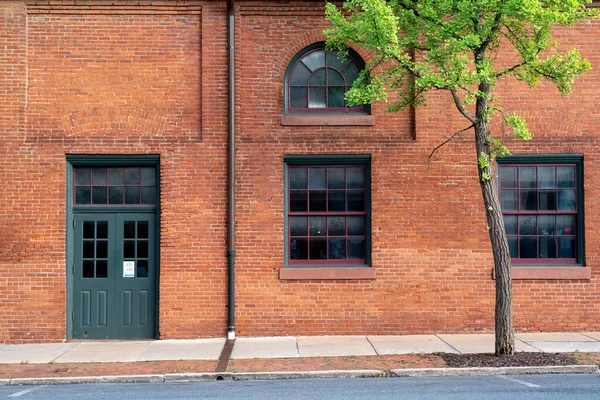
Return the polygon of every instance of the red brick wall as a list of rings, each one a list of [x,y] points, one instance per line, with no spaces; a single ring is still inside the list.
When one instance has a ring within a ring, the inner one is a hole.
[[[237,259],[237,331],[239,335],[392,334],[485,331],[493,330],[494,282],[491,278],[492,262],[476,176],[474,146],[469,132],[445,147],[428,172],[426,159],[432,148],[458,129],[465,127],[446,94],[432,94],[428,107],[388,115],[383,104],[373,105],[374,126],[282,126],[284,73],[290,60],[303,47],[324,39],[323,2],[249,2],[236,0]],[[132,2],[128,1],[55,2],[41,1],[0,2],[0,52],[0,115],[2,156],[0,163],[0,342],[60,341],[66,337],[66,154],[159,154],[161,158],[161,202],[159,331],[161,339],[224,336],[226,327],[226,216],[227,54],[225,1]],[[600,25],[596,22],[565,31],[560,37],[589,57],[596,69],[576,85],[575,95],[563,99],[545,85],[531,92],[515,81],[499,85],[507,109],[523,109],[535,138],[531,143],[508,141],[514,153],[584,153],[586,265],[592,269],[592,281],[514,281],[516,330],[600,330],[598,272],[599,238],[594,229],[599,216],[596,163],[598,158],[596,98],[600,52],[595,38],[600,32]],[[376,280],[341,280],[281,281],[278,274],[284,263],[283,160],[284,154],[370,154],[372,158],[372,263],[377,275]]]

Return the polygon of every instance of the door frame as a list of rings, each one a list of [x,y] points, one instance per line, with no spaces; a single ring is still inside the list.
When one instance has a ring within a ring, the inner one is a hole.
[[[155,318],[154,337],[159,338],[159,314],[160,278],[160,167],[160,155],[66,155],[66,244],[66,316],[66,340],[73,340],[74,290],[74,229],[75,214],[80,213],[155,213],[156,217],[155,231],[156,243],[155,249],[156,269],[155,306],[156,314]],[[157,203],[155,207],[151,206],[101,206],[97,207],[81,206],[73,206],[73,167],[89,167],[100,166],[106,167],[117,166],[151,166],[156,168]]]

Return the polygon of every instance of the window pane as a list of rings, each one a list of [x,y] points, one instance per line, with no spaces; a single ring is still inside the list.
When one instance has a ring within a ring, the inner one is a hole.
[[[148,271],[149,269],[147,260],[139,260],[138,262],[137,260],[136,271],[136,277],[139,278],[147,278],[148,276]]]
[[[500,188],[517,188],[517,167],[500,167]]]
[[[344,87],[345,83],[344,79],[340,73],[332,69],[327,69],[327,81],[328,85],[340,85]],[[343,92],[343,87],[342,90]]]
[[[360,216],[348,216],[348,236],[364,236],[365,232],[365,224],[364,217]]]
[[[560,188],[575,188],[575,168],[571,166],[562,166],[558,167],[557,166],[558,186]]]
[[[107,187],[92,187],[92,203],[95,204],[107,204]]]
[[[123,187],[121,186],[116,186],[112,187],[109,187],[109,204],[122,204],[124,203],[123,196]]]
[[[517,217],[513,215],[503,215],[504,219],[505,229],[507,235],[516,235],[517,233]]]
[[[98,260],[100,261],[96,261],[96,278],[107,278],[108,274],[108,268],[107,261],[103,260]]]
[[[534,216],[529,215],[527,216],[520,216],[518,217],[519,227],[519,234],[522,235],[535,235],[536,233],[536,217]]]
[[[364,188],[364,168],[346,168],[347,189],[360,189]]]
[[[351,86],[354,81],[359,75],[359,69],[357,65],[353,63],[351,63],[342,71],[342,75],[345,77],[346,83],[346,85]]]
[[[135,241],[125,240],[124,242],[123,257],[128,259],[132,259],[135,258]]]
[[[346,240],[342,238],[335,239],[328,239],[328,259],[346,259],[346,253],[345,244]]]
[[[90,180],[90,168],[75,168],[76,181],[76,185],[90,185],[91,181]]]
[[[539,181],[539,188],[555,188],[556,186],[555,167],[538,167]]]
[[[503,211],[518,211],[518,205],[517,190],[501,190],[501,207]]]
[[[145,239],[149,238],[148,231],[148,222],[146,221],[139,221],[137,224],[137,238],[140,239]]]
[[[516,237],[508,237],[508,244],[511,258],[518,258],[518,241]]]
[[[290,260],[304,260],[308,259],[308,239],[304,238],[294,238],[290,240]]]
[[[148,258],[148,241],[146,240],[138,240],[137,243],[137,257],[140,258]]]
[[[141,168],[141,184],[144,185],[156,185],[156,172],[155,168]]]
[[[556,258],[556,242],[554,236],[549,236],[545,237],[539,237],[539,258]]]
[[[345,168],[328,168],[328,189],[344,189],[345,185]]]
[[[558,210],[574,211],[576,210],[575,191],[573,190],[558,190]]]
[[[334,51],[327,51],[326,54],[327,60],[327,65],[336,69],[339,70],[343,69],[351,60],[348,57],[344,56],[340,58],[338,52]]]
[[[309,168],[309,189],[326,189],[326,168]]]
[[[556,191],[552,190],[539,190],[539,210],[542,211],[548,211],[546,210],[552,211],[556,210]]]
[[[328,220],[328,235],[331,236],[345,236],[346,232],[345,225],[345,217],[329,217]]]
[[[289,168],[290,189],[307,189],[307,168]]]
[[[347,210],[351,212],[362,212],[365,210],[364,191],[347,191]]]
[[[327,259],[327,239],[312,239],[312,237],[309,241],[310,249],[310,260],[321,259]]]
[[[125,175],[125,184],[128,185],[137,185],[140,183],[139,168],[135,167],[136,168],[126,168],[124,169]]]
[[[575,243],[574,238],[570,237],[558,237],[558,258],[575,258]]]
[[[575,235],[575,216],[571,215],[558,215],[556,218],[556,234],[561,235]]]
[[[303,86],[307,85],[308,80],[311,74],[311,72],[305,65],[300,62],[298,62],[294,68],[291,75],[290,80],[290,85],[296,85]]]
[[[140,204],[140,188],[136,186],[134,187],[125,187],[125,204]]]
[[[135,238],[135,221],[125,221],[124,224],[124,238]]]
[[[92,184],[96,186],[105,185],[106,185],[106,168],[92,168]]]
[[[303,87],[300,88],[296,87],[292,87],[290,90],[290,108],[308,108],[308,101],[307,88]]]
[[[364,238],[352,238],[348,240],[348,259],[364,259],[365,257]]]
[[[108,241],[102,240],[96,242],[96,258],[108,258]]]
[[[96,225],[96,238],[101,239],[107,239],[108,237],[108,222],[106,221],[98,221]]]
[[[310,79],[309,84],[311,86],[325,86],[326,84],[326,69],[322,68],[313,73],[313,74]]]
[[[310,230],[309,232],[310,236],[325,236],[326,234],[326,217],[311,217],[310,220]]]
[[[91,200],[91,191],[89,187],[76,187],[76,204],[90,204]]]
[[[541,215],[539,216],[538,217],[538,235],[553,235],[554,233],[555,217],[552,215]]]
[[[532,237],[521,237],[519,241],[520,243],[520,258],[537,258],[536,254],[537,254],[536,248],[537,242],[535,237],[531,238]]]
[[[520,192],[520,210],[531,211],[537,210],[537,191],[533,190],[524,190]]]
[[[122,168],[108,168],[108,181],[109,185],[122,185],[123,183],[123,172]]]
[[[326,211],[326,191],[311,191],[309,195],[309,212],[317,212]]]
[[[91,260],[87,260],[82,262],[82,277],[85,278],[94,278],[94,261]]]
[[[519,179],[520,187],[523,188],[536,188],[537,186],[536,167],[519,167],[519,171],[520,175]]]
[[[344,91],[345,91],[343,87],[328,87],[328,108],[344,108]]]
[[[302,62],[310,69],[314,71],[325,66],[325,50],[317,50],[308,54],[302,58]]]
[[[328,212],[341,212],[345,211],[345,191],[329,191],[328,194],[329,198],[328,199]]]
[[[326,92],[324,87],[314,88],[310,87],[309,90],[309,108],[326,108],[326,98],[325,94]]]
[[[289,217],[290,229],[290,236],[308,236],[307,221],[307,217]]]
[[[95,225],[94,221],[84,221],[83,224],[83,238],[86,239],[94,239],[95,237],[94,228],[95,230]]]
[[[300,191],[294,190],[296,191],[290,191],[290,212],[304,212],[308,211],[308,206],[307,199],[308,201],[307,191]]]
[[[141,203],[144,204],[155,204],[156,202],[156,188],[154,187],[143,187],[141,188],[142,196]]]

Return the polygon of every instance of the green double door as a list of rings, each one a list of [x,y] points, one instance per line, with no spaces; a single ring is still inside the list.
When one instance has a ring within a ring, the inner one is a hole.
[[[73,339],[131,339],[154,338],[156,334],[157,297],[156,220],[155,214],[137,213],[92,213],[75,215],[74,233],[73,298]]]

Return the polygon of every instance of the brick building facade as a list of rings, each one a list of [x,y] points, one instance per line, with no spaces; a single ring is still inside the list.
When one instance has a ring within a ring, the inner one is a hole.
[[[156,337],[166,339],[224,336],[227,329],[227,250],[228,22],[226,1],[41,1],[1,1],[0,82],[0,179],[0,343],[55,341],[74,338]],[[304,55],[318,54],[326,26],[322,2],[236,1],[233,8],[235,40],[235,135],[236,331],[240,336],[359,334],[413,334],[439,332],[484,332],[493,330],[494,298],[493,266],[470,134],[465,134],[444,147],[441,157],[428,168],[427,157],[434,146],[465,125],[444,93],[432,93],[427,107],[389,114],[382,103],[360,111],[335,104],[336,89],[328,79],[322,112],[292,112],[315,106],[322,86],[291,82],[296,64],[310,65]],[[559,331],[600,330],[599,296],[600,246],[595,227],[600,217],[598,179],[600,113],[595,110],[600,61],[598,21],[558,32],[558,40],[580,50],[594,69],[575,84],[575,93],[564,99],[549,85],[530,90],[511,80],[498,86],[504,107],[522,111],[535,138],[530,142],[507,141],[516,158],[502,165],[503,204],[510,210],[513,195],[516,209],[506,217],[519,227],[511,236],[514,253],[514,322],[516,331]],[[356,48],[354,65],[370,56]],[[127,330],[134,324],[147,327],[144,332]],[[541,229],[545,220],[552,220],[550,231]],[[126,286],[146,278],[146,286]],[[535,173],[534,189],[525,175]],[[90,283],[112,281],[110,287]],[[535,232],[525,231],[532,220]],[[341,210],[333,201],[339,194]]]

